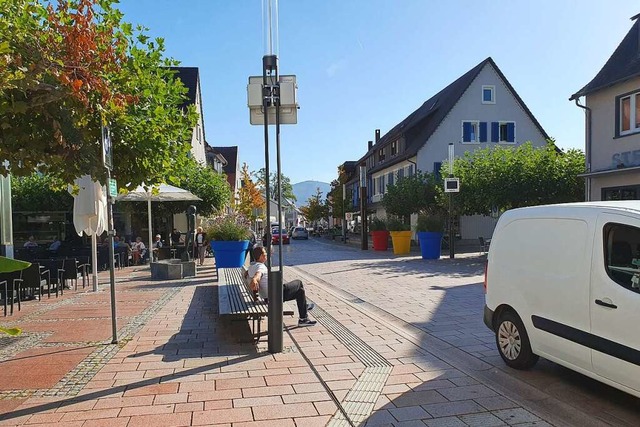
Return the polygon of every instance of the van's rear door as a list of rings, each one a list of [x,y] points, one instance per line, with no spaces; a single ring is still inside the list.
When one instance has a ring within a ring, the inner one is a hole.
[[[640,391],[640,218],[631,216],[602,213],[598,218],[593,255],[590,310],[591,316],[591,333],[584,336],[585,344],[592,349],[592,362],[595,373],[630,388]]]

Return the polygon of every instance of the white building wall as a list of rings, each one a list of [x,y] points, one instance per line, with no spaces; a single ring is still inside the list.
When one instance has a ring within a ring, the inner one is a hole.
[[[201,102],[200,84],[198,83],[196,90],[196,102],[195,107],[198,114],[198,121],[192,133],[191,149],[191,153],[194,159],[202,165],[206,164],[205,142],[203,118],[203,111]]]
[[[514,147],[528,141],[537,147],[545,146],[546,142],[544,135],[540,131],[492,66],[488,63],[481,71],[424,146],[417,152],[416,161],[418,170],[425,172],[433,172],[435,162],[443,162],[448,159],[448,143],[454,143],[455,156],[461,156],[465,152],[488,147],[503,146],[509,146]],[[477,121],[489,123],[488,140],[491,141],[491,122],[515,122],[515,143],[462,143],[462,130],[464,121]],[[460,233],[463,239],[475,239],[480,236],[489,237],[492,233],[496,223],[483,219],[487,217],[478,216],[479,218],[464,217],[461,221]],[[495,86],[495,104],[482,104],[482,87],[486,85]],[[443,170],[443,175],[448,172]]]

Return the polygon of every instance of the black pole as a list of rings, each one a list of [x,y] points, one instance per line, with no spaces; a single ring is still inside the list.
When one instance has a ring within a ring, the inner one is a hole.
[[[343,183],[342,188],[342,206],[343,216],[342,214],[343,225],[342,230],[343,228],[343,243],[346,244],[347,242],[347,231],[346,216],[345,207],[346,191],[346,187]]]
[[[455,249],[454,247],[455,243],[454,227],[453,208],[453,193],[449,191],[449,255],[452,260],[455,256]],[[454,177],[450,174],[450,178]]]
[[[367,208],[367,190],[366,186],[361,186],[360,191],[360,211],[362,223],[361,226],[361,250],[368,250],[368,241],[367,228],[368,228],[366,212]]]
[[[281,271],[273,273],[271,263],[271,245],[270,202],[270,183],[268,125],[268,109],[274,98],[274,88],[270,81],[275,74],[277,83],[277,57],[273,55],[264,55],[263,60],[263,101],[265,148],[265,190],[267,202],[266,214],[267,230],[267,266],[269,274],[268,279],[268,295],[269,299],[268,312],[268,352],[273,353],[279,353],[283,351],[283,296]],[[276,101],[276,115],[277,171],[278,175],[280,171],[279,156],[279,122],[278,101]],[[280,257],[280,266],[283,263]]]
[[[116,314],[115,276],[114,258],[115,254],[114,247],[114,242],[115,230],[113,224],[113,211],[112,206],[114,202],[113,197],[108,193],[108,224],[109,246],[109,260],[110,282],[110,295],[111,303],[112,325],[112,344],[118,344]],[[111,173],[110,169],[107,169],[107,187],[111,179]]]

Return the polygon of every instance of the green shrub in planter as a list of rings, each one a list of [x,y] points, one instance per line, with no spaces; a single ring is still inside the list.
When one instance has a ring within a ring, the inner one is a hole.
[[[418,215],[416,231],[419,232],[443,232],[444,228],[444,220],[441,216],[433,215],[420,214]]]
[[[387,229],[390,231],[410,231],[410,225],[405,223],[399,219],[397,218],[391,217],[387,222]]]
[[[370,222],[369,226],[369,230],[372,231],[386,231],[387,229],[387,225],[385,220],[377,217],[373,217]]]
[[[250,236],[250,230],[248,221],[242,216],[235,214],[224,214],[207,220],[203,225],[203,229],[206,234],[206,236],[209,240],[224,241],[238,241],[249,240]]]

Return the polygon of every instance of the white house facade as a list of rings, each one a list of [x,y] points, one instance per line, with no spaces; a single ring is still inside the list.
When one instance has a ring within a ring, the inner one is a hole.
[[[409,176],[418,171],[441,174],[441,166],[448,156],[449,144],[453,142],[456,157],[467,151],[488,147],[505,146],[517,146],[529,140],[536,147],[545,145],[549,137],[492,59],[487,58],[427,101],[415,111],[381,138],[376,134],[375,144],[370,144],[368,152],[358,163],[366,164],[368,179],[367,184],[370,209],[375,211],[376,216],[384,218],[386,214],[381,202],[387,187],[403,176]],[[473,239],[491,236],[495,222],[494,218],[479,216],[460,218],[459,232],[463,238]],[[358,180],[349,183],[357,197]]]

